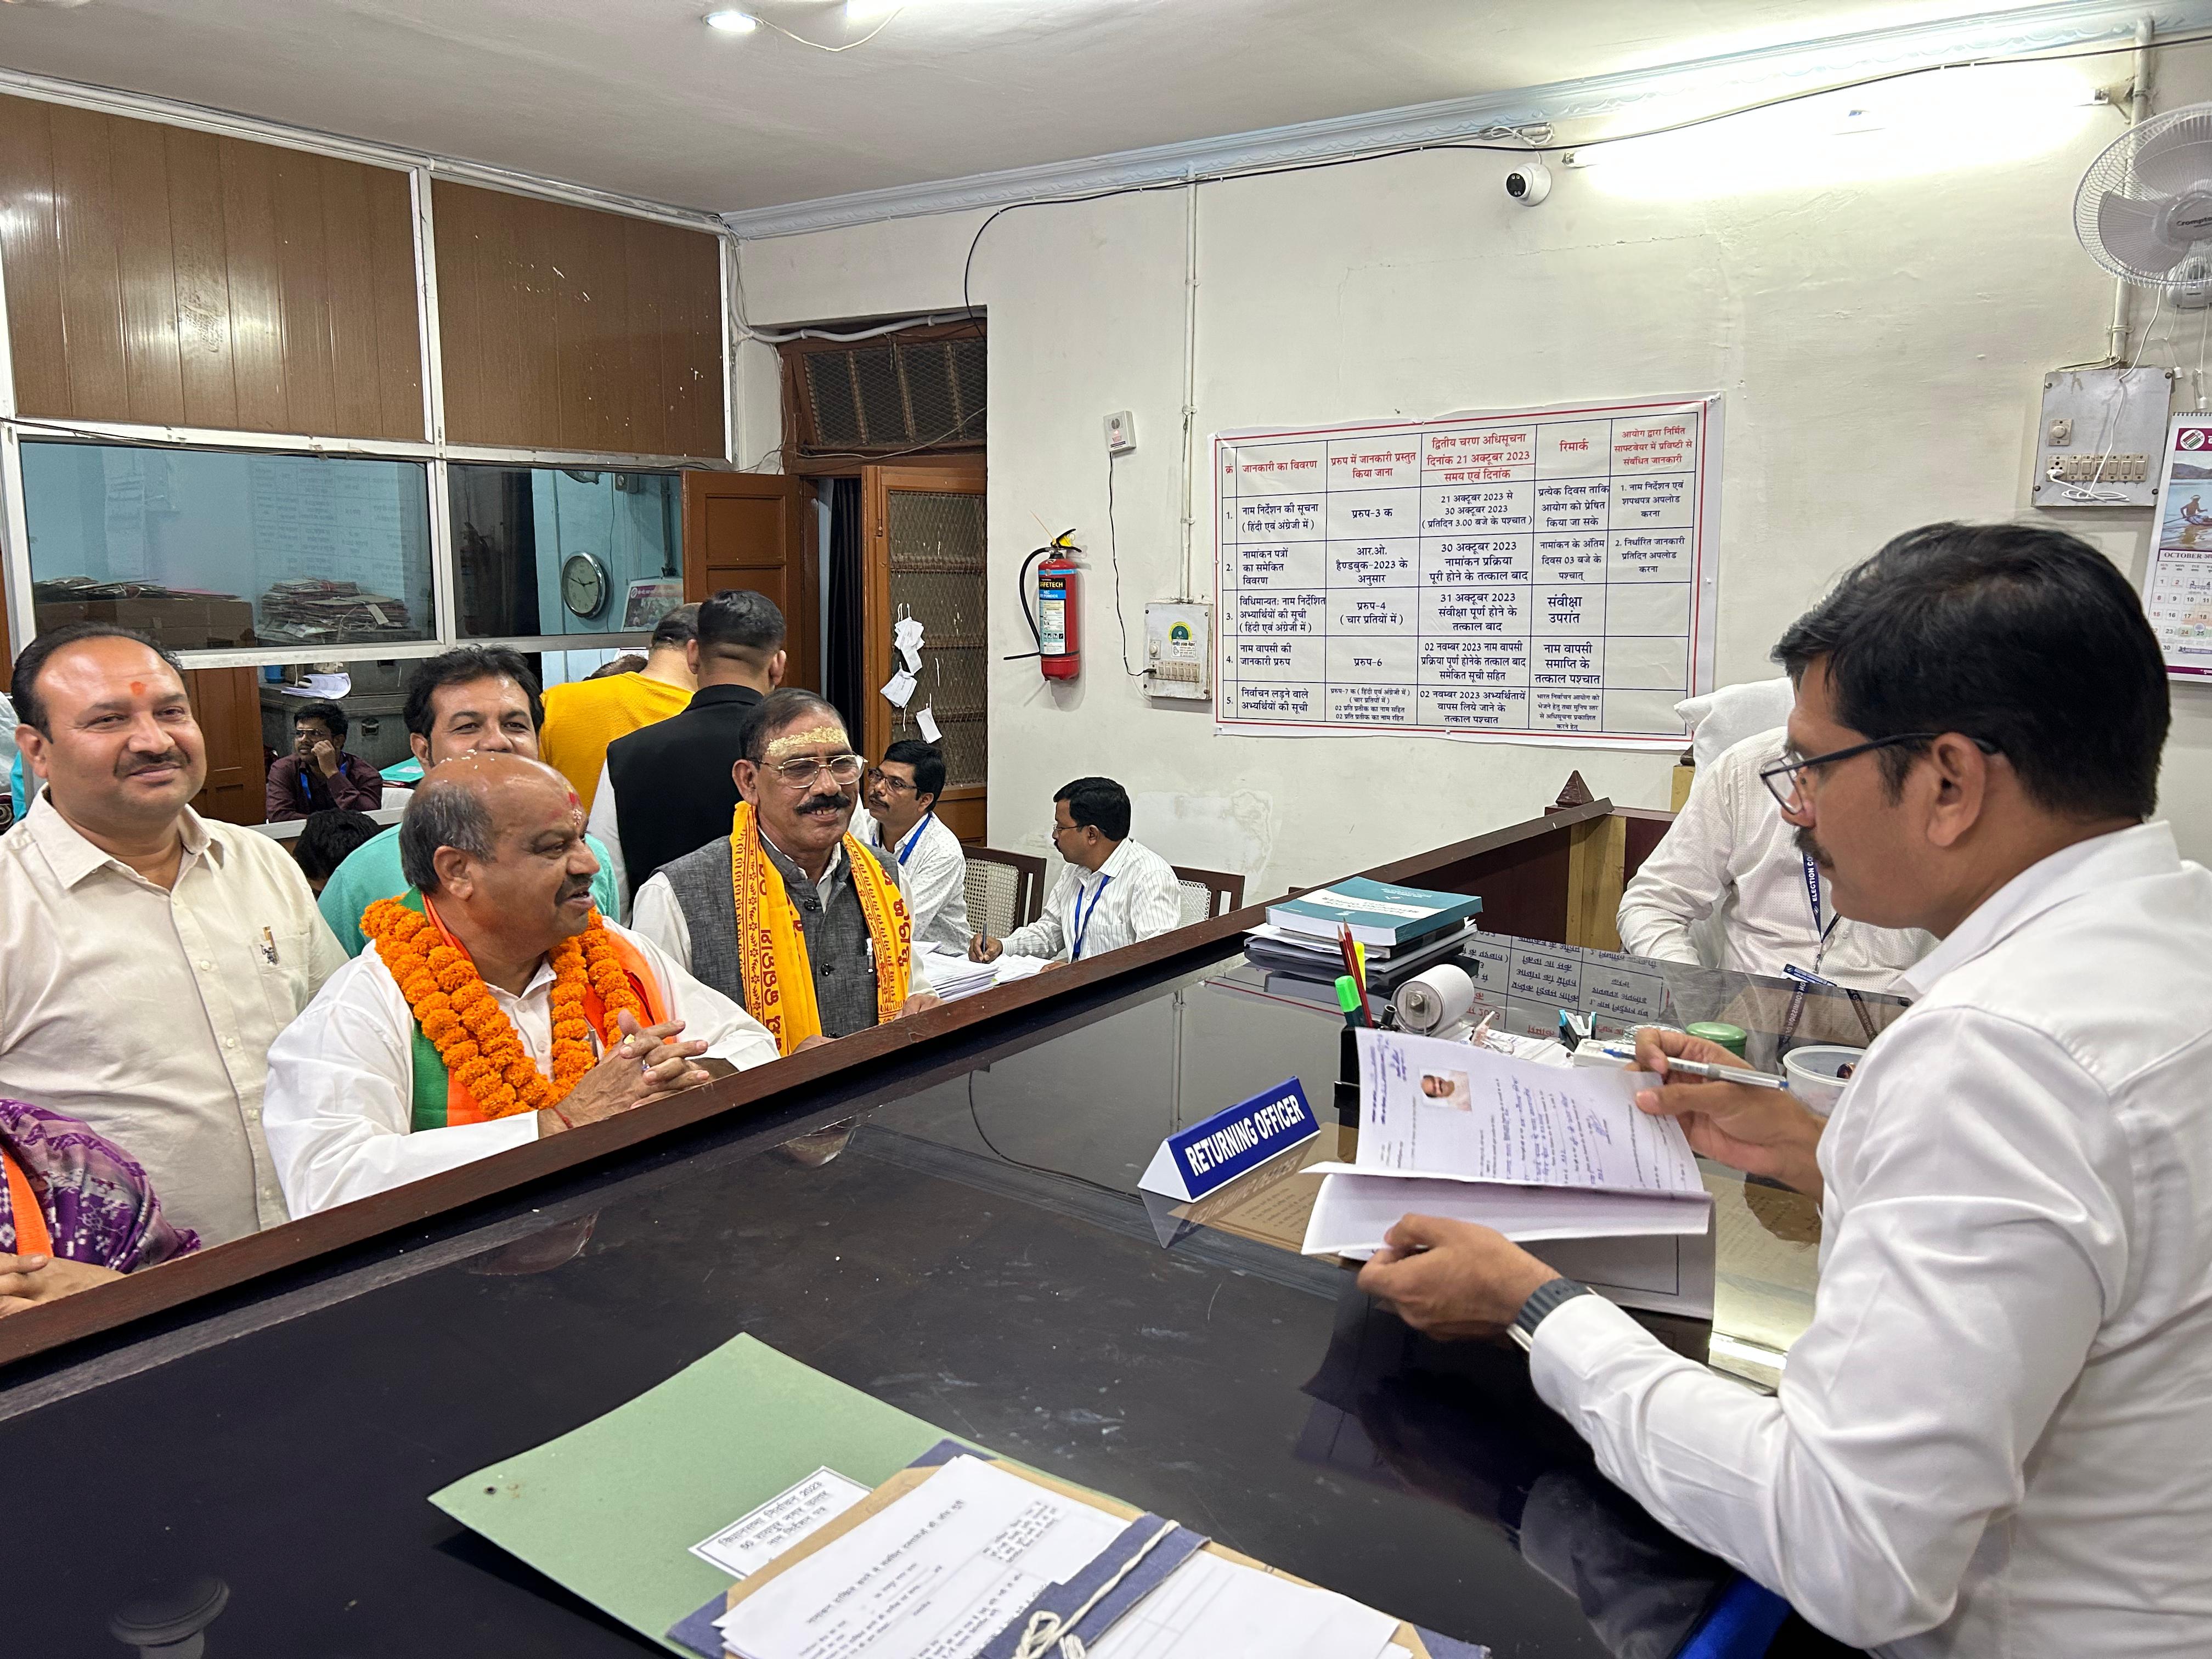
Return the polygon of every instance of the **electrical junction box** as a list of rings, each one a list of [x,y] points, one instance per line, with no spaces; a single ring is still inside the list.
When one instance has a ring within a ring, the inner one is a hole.
[[[1211,637],[1212,607],[1208,604],[1150,603],[1146,605],[1144,692],[1149,696],[1204,702],[1211,698]]]
[[[1136,447],[1133,412],[1127,410],[1107,414],[1103,421],[1107,450],[1110,457],[1133,452]]]
[[[2167,430],[2174,370],[2166,368],[2066,369],[2045,377],[2033,502],[2041,507],[2154,507]]]

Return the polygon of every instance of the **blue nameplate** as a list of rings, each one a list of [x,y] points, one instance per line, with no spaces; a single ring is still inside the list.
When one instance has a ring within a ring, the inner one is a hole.
[[[1140,1188],[1185,1201],[1202,1197],[1270,1158],[1316,1136],[1321,1127],[1296,1077],[1169,1137],[1159,1146],[1139,1182]]]

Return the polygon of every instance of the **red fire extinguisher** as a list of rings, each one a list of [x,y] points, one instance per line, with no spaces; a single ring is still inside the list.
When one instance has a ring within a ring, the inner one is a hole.
[[[1018,585],[1044,678],[1049,680],[1073,680],[1080,672],[1079,618],[1079,567],[1074,561],[1072,528],[1030,553],[1025,559]],[[1029,571],[1033,563],[1036,571],[1036,599],[1034,612],[1030,611],[1027,595]]]

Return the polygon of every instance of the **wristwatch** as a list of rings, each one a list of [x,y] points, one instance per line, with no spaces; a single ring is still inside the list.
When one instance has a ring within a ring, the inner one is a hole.
[[[1586,1285],[1564,1277],[1547,1281],[1528,1296],[1509,1330],[1512,1340],[1525,1351],[1533,1351],[1533,1337],[1540,1322],[1559,1305],[1575,1297],[1595,1293]]]

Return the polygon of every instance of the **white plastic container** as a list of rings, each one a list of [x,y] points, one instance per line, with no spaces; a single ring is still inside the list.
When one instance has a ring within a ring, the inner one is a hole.
[[[1836,1045],[1812,1045],[1793,1049],[1784,1058],[1784,1071],[1790,1091],[1818,1115],[1827,1117],[1840,1097],[1850,1073],[1863,1059],[1865,1048]]]

